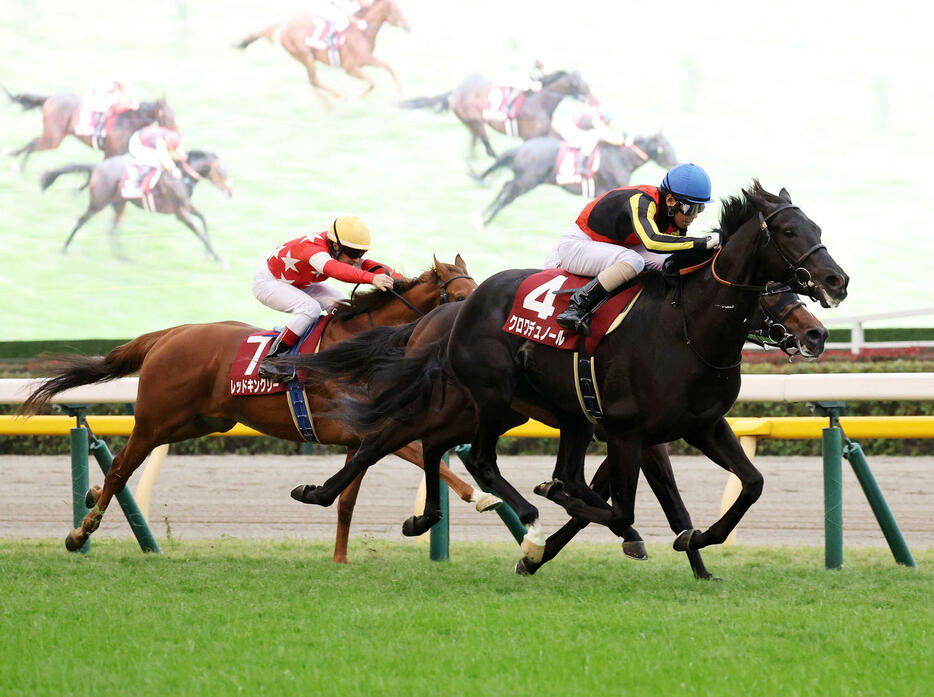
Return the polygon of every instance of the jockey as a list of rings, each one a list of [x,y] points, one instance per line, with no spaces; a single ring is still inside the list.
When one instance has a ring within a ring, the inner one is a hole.
[[[267,358],[284,354],[294,347],[323,310],[328,311],[345,295],[324,283],[329,277],[349,283],[369,283],[383,291],[391,290],[395,279],[403,278],[391,269],[370,259],[361,259],[370,247],[371,234],[364,222],[355,216],[346,215],[337,218],[326,231],[288,241],[276,249],[254,275],[253,294],[266,307],[293,314],[275,341]],[[263,363],[259,370],[259,376],[282,381],[291,380],[295,374],[281,374]]]
[[[712,233],[702,237],[686,237],[687,228],[712,200],[710,178],[702,168],[692,163],[675,166],[667,173],[659,187],[642,185],[616,188],[590,202],[579,215],[575,226],[562,237],[549,253],[545,267],[561,267],[573,274],[595,277],[572,295],[569,308],[555,319],[560,326],[588,336],[590,318],[596,307],[626,282],[636,277],[644,268],[659,269],[667,256],[676,251],[700,248],[712,249],[720,246],[719,233]]]
[[[163,169],[170,172],[177,179],[181,179],[181,172],[175,162],[184,163],[186,156],[180,145],[180,135],[177,131],[158,125],[151,125],[135,132],[131,137],[128,144],[128,153],[143,164],[153,168],[144,178],[140,185],[141,192],[151,190],[156,184]]]
[[[558,117],[553,122],[553,127],[560,137],[571,147],[579,150],[581,154],[578,165],[578,173],[584,175],[589,173],[591,164],[600,142],[604,142],[614,145],[624,145],[626,136],[616,125],[616,120],[611,113],[597,106],[588,105],[574,113]]]
[[[93,84],[87,89],[82,98],[81,108],[75,128],[76,135],[92,135],[95,140],[99,140],[107,120],[112,113],[117,114],[138,107],[138,103],[128,97],[123,80],[108,80]]]

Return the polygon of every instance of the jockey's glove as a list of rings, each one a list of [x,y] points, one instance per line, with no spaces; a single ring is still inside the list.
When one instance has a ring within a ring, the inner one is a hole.
[[[720,233],[711,233],[706,236],[706,249],[714,249],[720,247]]]

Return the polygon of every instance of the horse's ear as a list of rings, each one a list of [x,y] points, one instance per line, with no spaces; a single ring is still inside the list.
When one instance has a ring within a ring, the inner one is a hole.
[[[779,197],[788,203],[791,203],[791,198],[789,193],[783,186],[779,193]]]
[[[433,267],[436,272],[440,269],[441,265],[434,254],[433,255]]]
[[[466,272],[466,265],[463,259],[459,253],[455,256],[454,265],[463,272]]]

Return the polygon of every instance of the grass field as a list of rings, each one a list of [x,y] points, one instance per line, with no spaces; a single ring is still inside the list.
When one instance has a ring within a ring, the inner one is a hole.
[[[533,578],[512,575],[515,546],[454,544],[451,563],[430,563],[424,546],[355,540],[347,568],[332,565],[327,543],[220,540],[163,544],[164,554],[143,556],[131,542],[100,541],[88,557],[66,554],[58,541],[0,541],[0,695],[157,695],[557,695],[928,695],[934,681],[932,552],[918,554],[918,571],[895,566],[884,550],[847,550],[848,567],[839,572],[824,571],[822,549],[736,548],[713,550],[706,557],[723,582],[695,582],[682,556],[665,547],[651,547],[649,563],[625,561],[615,546],[577,544]]]
[[[123,338],[182,322],[239,319],[269,326],[283,319],[252,298],[250,279],[260,260],[282,241],[322,229],[339,213],[354,212],[368,221],[376,236],[372,255],[414,275],[430,264],[432,252],[447,261],[460,251],[479,280],[502,268],[534,266],[586,202],[553,187],[541,187],[509,207],[485,230],[474,229],[470,217],[492,199],[505,178],[478,187],[466,174],[466,129],[451,115],[403,111],[388,75],[373,70],[378,89],[364,101],[355,97],[363,86],[334,69],[322,68],[321,79],[351,96],[327,106],[311,90],[300,66],[279,48],[262,41],[240,53],[231,46],[244,35],[307,8],[302,0],[134,3],[10,0],[0,19],[0,82],[14,92],[81,92],[91,80],[118,73],[141,99],[167,94],[182,130],[185,147],[217,151],[238,187],[232,201],[201,183],[193,198],[208,218],[217,250],[231,263],[227,271],[216,266],[177,220],[129,210],[121,236],[132,263],[113,260],[106,237],[110,214],[107,210],[80,231],[67,257],[57,251],[87,203],[86,193],[73,195],[65,178],[43,195],[36,184],[41,171],[70,162],[95,162],[99,156],[72,139],[56,151],[34,155],[24,175],[0,166],[0,322],[3,340],[38,338]],[[711,173],[717,195],[735,194],[756,175],[772,190],[784,186],[824,229],[827,246],[853,277],[845,314],[934,305],[934,288],[915,284],[907,270],[934,251],[934,237],[918,233],[917,202],[930,197],[930,184],[915,174],[927,160],[931,141],[926,114],[934,107],[934,86],[913,77],[932,55],[918,22],[905,21],[910,5],[896,2],[880,15],[866,3],[847,6],[845,12],[796,0],[777,13],[736,0],[720,0],[671,24],[674,41],[659,40],[656,3],[597,1],[580,10],[559,2],[478,0],[468,5],[402,0],[414,33],[384,28],[376,52],[397,69],[407,97],[444,92],[475,71],[493,75],[538,56],[553,68],[579,68],[600,100],[613,107],[634,133],[651,133],[661,126],[683,160],[701,162]],[[0,107],[0,148],[19,147],[39,133],[39,113]],[[663,172],[652,163],[637,171],[633,183],[656,183]],[[715,224],[718,211],[712,206],[696,225],[703,230]],[[500,135],[494,145],[501,150],[514,142]]]

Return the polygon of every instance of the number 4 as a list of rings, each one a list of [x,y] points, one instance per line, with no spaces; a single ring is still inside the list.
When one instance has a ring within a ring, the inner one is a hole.
[[[567,278],[559,274],[545,283],[535,288],[527,294],[522,303],[523,308],[536,312],[539,319],[546,319],[552,316],[555,311],[554,303],[555,299],[554,293],[559,290]]]

